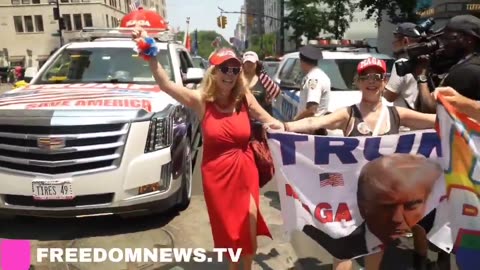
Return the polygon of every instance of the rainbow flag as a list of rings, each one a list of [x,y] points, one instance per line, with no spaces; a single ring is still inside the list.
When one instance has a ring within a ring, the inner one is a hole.
[[[480,203],[479,199],[480,191],[480,124],[472,120],[466,115],[459,112],[440,95],[437,110],[437,131],[441,139],[442,147],[442,152],[447,192],[447,198],[449,207],[449,220],[453,242],[454,240],[453,251],[456,256],[460,269],[479,269],[478,260],[480,253]]]

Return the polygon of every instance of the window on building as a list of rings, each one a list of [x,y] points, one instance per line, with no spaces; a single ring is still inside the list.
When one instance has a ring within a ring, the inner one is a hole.
[[[60,0],[61,3],[68,3],[70,1],[68,0]]]
[[[65,30],[70,31],[72,31],[73,30],[72,26],[72,22],[70,14],[63,14],[62,16],[64,20]]]
[[[20,16],[15,16],[13,17],[14,21],[15,29],[17,33],[22,33],[24,32],[23,21],[22,17]]]
[[[93,25],[92,14],[83,14],[84,22],[85,27],[93,27]]]
[[[83,27],[82,22],[82,18],[81,14],[73,14],[73,20],[74,26],[74,30],[82,30]]]
[[[20,3],[20,0],[11,0],[12,5],[20,5],[21,1]]]
[[[43,19],[42,15],[36,15],[34,16],[35,22],[36,33],[37,32],[44,32],[44,28]]]
[[[107,28],[110,27],[109,16],[108,15],[104,15],[106,16],[106,26]]]
[[[40,4],[40,0],[32,0],[32,4]]]
[[[30,4],[30,0],[22,0],[22,4]]]
[[[147,1],[145,0],[141,1],[143,2],[143,6],[146,7],[147,5]]]
[[[27,32],[34,32],[34,27],[33,20],[32,16],[24,16],[25,24],[26,33]]]

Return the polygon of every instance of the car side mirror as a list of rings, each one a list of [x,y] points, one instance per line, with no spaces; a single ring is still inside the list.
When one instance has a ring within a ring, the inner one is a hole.
[[[205,70],[201,68],[189,68],[187,71],[186,77],[184,81],[185,84],[191,84],[189,83],[199,84],[203,79],[205,74]]]
[[[286,80],[281,80],[279,85],[282,90],[290,90],[299,91],[301,89],[299,84],[295,83],[294,81]]]

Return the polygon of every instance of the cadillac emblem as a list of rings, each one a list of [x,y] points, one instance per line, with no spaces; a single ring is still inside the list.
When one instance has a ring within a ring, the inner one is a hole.
[[[48,138],[38,138],[37,141],[37,146],[42,149],[49,150],[57,150],[65,147],[65,139],[61,138],[52,138],[46,137]]]

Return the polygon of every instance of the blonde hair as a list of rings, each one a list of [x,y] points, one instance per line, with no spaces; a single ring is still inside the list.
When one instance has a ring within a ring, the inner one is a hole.
[[[200,87],[202,90],[202,97],[204,101],[209,102],[213,102],[217,97],[218,89],[215,80],[215,76],[214,78],[215,73],[219,71],[217,67],[212,66],[207,69],[203,80]],[[249,91],[244,75],[243,70],[239,73],[230,95],[230,100],[236,104],[242,101],[245,96]]]

